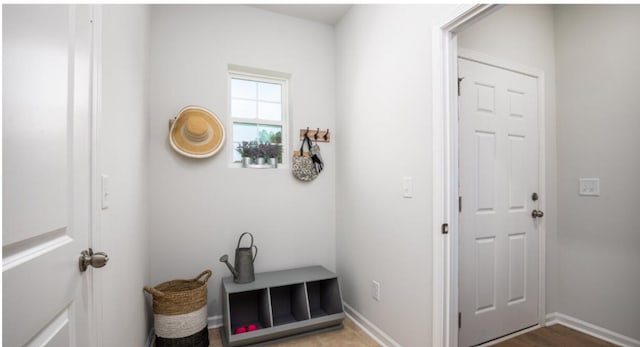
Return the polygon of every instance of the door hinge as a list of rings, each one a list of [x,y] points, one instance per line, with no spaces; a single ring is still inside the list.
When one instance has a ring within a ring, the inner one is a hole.
[[[462,210],[462,198],[463,197],[459,196],[459,202],[458,200],[459,204],[459,212],[463,211]]]
[[[464,78],[465,77],[458,77],[458,96],[462,95],[461,94],[461,83]]]
[[[443,225],[442,223],[442,234],[448,234],[449,232],[449,228],[448,223],[444,223]]]
[[[458,314],[458,328],[461,329],[462,325],[462,314],[460,311]]]

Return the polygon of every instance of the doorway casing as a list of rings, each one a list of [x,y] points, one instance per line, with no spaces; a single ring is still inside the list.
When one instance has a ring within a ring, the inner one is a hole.
[[[432,326],[433,346],[458,347],[459,246],[458,197],[458,159],[459,142],[458,133],[458,82],[457,59],[460,54],[469,59],[519,72],[536,78],[538,87],[539,169],[540,209],[546,211],[545,168],[545,124],[544,73],[540,70],[526,67],[476,52],[464,50],[458,51],[457,44],[457,34],[502,7],[501,5],[475,5],[448,18],[440,25],[434,28],[432,38],[433,118],[433,231],[434,235],[433,250],[433,309]],[[545,220],[539,224],[539,290],[538,326],[545,325]],[[443,233],[446,225],[447,233]]]

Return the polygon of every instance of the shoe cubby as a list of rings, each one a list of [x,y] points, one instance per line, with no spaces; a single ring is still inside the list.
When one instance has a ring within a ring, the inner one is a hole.
[[[324,280],[306,283],[308,295],[309,309],[311,318],[315,318],[339,313],[343,311],[339,286],[336,278]]]
[[[290,323],[309,319],[309,312],[307,308],[307,302],[304,283],[292,285],[275,287],[270,288],[273,325],[276,326]]]
[[[341,328],[345,314],[343,309],[339,281],[335,274],[321,266],[301,268],[256,274],[254,282],[242,284],[234,283],[232,277],[222,278],[223,304],[223,326],[221,333],[224,346],[230,347],[256,345],[273,342],[278,340]],[[259,329],[241,333],[234,333],[238,327],[247,327],[254,323]]]
[[[243,292],[231,293],[229,296],[229,306],[234,308],[230,312],[230,325],[232,334],[238,327],[247,326],[254,323],[259,329],[267,328],[272,326],[270,310],[269,309],[269,297],[267,289],[262,289]]]

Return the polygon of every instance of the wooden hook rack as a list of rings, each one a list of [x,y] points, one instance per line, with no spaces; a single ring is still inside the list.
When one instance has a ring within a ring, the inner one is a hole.
[[[329,129],[324,130],[320,130],[319,128],[315,129],[311,129],[308,128],[304,129],[300,129],[300,134],[298,139],[303,140],[306,133],[312,141],[317,142],[330,142],[331,136]]]

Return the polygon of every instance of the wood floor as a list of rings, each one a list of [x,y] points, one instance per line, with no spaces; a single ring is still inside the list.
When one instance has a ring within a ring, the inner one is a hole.
[[[618,346],[582,333],[559,324],[547,327],[543,327],[500,343],[494,345],[491,347],[613,347]],[[339,347],[343,346],[356,347],[376,347],[380,346],[355,324],[348,317],[344,321],[344,329],[318,334],[312,335],[270,345],[274,347]],[[210,347],[222,347],[219,329],[209,329]]]
[[[493,345],[493,347],[609,347],[618,346],[608,342],[595,338],[564,326],[559,324],[543,327],[500,343]]]

